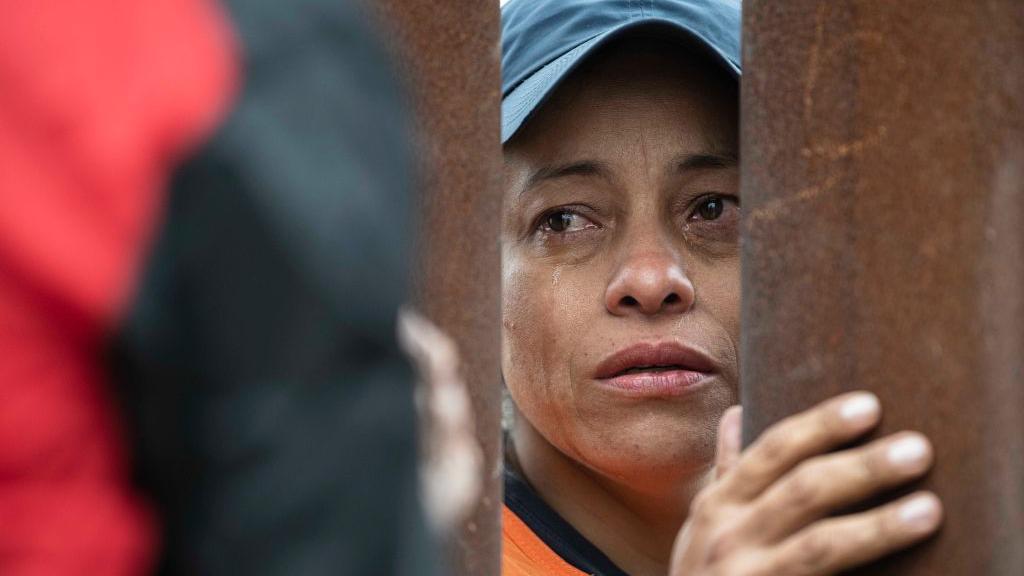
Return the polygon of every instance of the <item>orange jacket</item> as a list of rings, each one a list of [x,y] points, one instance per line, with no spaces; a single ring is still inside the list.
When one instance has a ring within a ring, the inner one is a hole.
[[[566,562],[550,548],[513,512],[506,505],[502,510],[503,528],[502,576],[588,576]]]

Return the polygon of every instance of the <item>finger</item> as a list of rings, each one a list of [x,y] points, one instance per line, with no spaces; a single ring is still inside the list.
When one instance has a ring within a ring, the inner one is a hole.
[[[741,449],[742,407],[737,405],[726,410],[719,423],[717,442],[715,473],[715,478],[721,478],[734,467],[739,458]]]
[[[731,474],[723,479],[722,493],[728,497],[746,501],[755,497],[802,461],[814,456],[827,452],[864,434],[878,423],[881,411],[877,397],[867,392],[856,392],[839,396],[824,402],[811,409],[787,418],[770,428],[741,455]]]
[[[932,534],[938,529],[942,518],[942,505],[933,493],[920,492],[895,502],[863,513],[820,521],[789,539],[769,553],[767,562],[773,569],[769,573],[804,576],[832,574],[873,561],[918,542]]]
[[[763,493],[754,503],[750,525],[756,525],[757,537],[763,542],[775,542],[783,539],[811,523],[837,510],[922,476],[931,466],[933,459],[932,446],[922,434],[905,432],[872,442],[866,446],[810,459],[799,465]]]

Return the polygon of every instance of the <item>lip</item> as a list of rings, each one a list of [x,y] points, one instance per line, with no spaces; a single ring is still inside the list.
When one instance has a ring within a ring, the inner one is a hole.
[[[639,343],[622,349],[612,354],[600,362],[595,369],[594,378],[605,385],[634,396],[676,396],[687,393],[713,375],[716,371],[714,362],[706,353],[678,342],[671,341],[656,343]],[[639,372],[626,372],[633,368],[648,366],[671,367]]]

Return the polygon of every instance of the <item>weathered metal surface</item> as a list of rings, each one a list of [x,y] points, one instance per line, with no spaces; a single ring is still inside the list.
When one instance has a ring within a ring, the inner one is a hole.
[[[457,341],[473,401],[478,438],[485,454],[485,488],[479,507],[450,545],[455,574],[493,576],[500,572],[500,537],[499,518],[501,503],[499,476],[500,433],[499,322],[500,261],[497,238],[501,198],[499,7],[498,1],[438,2],[431,0],[378,0],[376,4],[385,30],[400,57],[400,71],[408,84],[417,114],[421,149],[422,191],[418,269],[414,280],[416,305]]]
[[[930,436],[937,446],[937,467],[923,485],[937,491],[946,507],[946,525],[936,540],[862,572],[871,574],[999,576],[1024,573],[1024,189],[1024,3],[1017,0],[753,0],[745,3],[742,163],[745,219],[742,377],[746,441],[780,418],[842,391],[863,388],[879,393],[886,411],[883,432],[917,428]]]

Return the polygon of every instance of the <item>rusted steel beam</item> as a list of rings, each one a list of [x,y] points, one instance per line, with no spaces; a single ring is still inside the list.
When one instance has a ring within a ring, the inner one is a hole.
[[[500,436],[499,319],[500,263],[497,238],[501,199],[499,3],[495,0],[467,2],[437,2],[433,0],[379,0],[375,3],[385,30],[399,56],[399,69],[409,85],[418,122],[422,181],[419,227],[420,235],[414,298],[418,308],[456,340],[473,403],[477,432],[484,454],[484,491],[478,508],[448,546],[455,574],[490,576],[500,573],[500,495],[499,472]]]
[[[924,431],[937,444],[937,466],[924,485],[938,492],[946,508],[946,524],[938,539],[862,572],[871,574],[996,576],[1024,573],[1024,310],[1024,4],[1018,0],[965,1],[961,0],[752,0],[745,3],[742,161],[745,220],[742,378],[747,442],[775,420],[844,390],[865,388],[878,393],[886,410],[883,433],[909,428]]]

